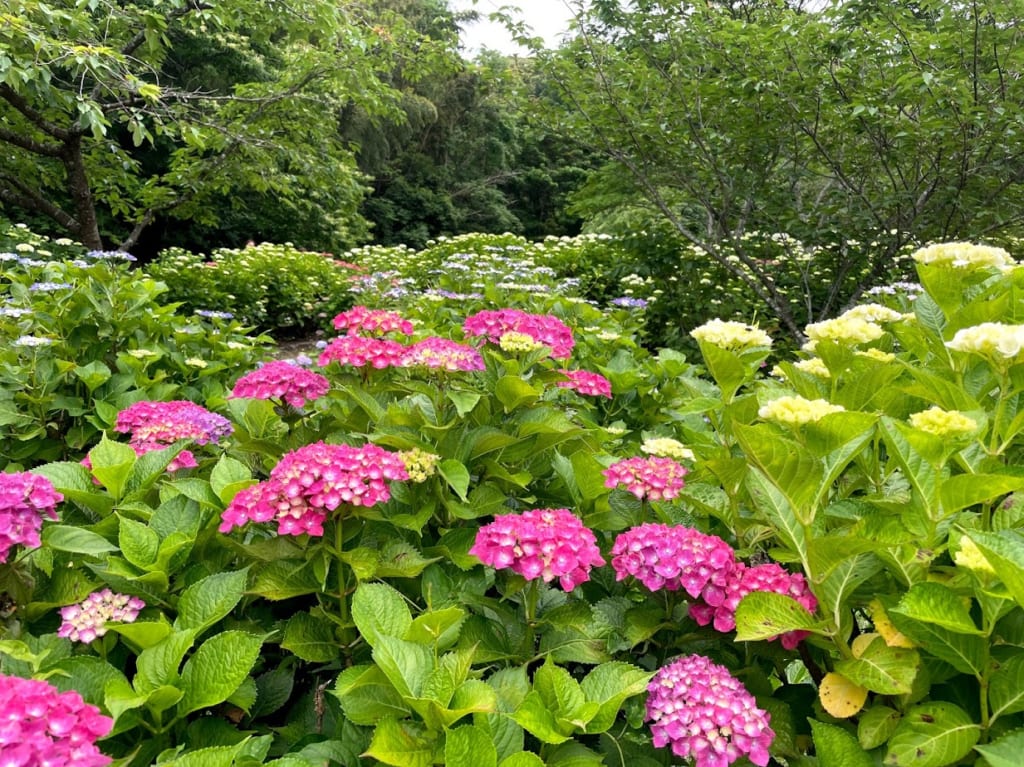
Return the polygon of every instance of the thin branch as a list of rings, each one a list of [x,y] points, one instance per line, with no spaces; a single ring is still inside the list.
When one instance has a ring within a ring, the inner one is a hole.
[[[0,83],[0,98],[4,99],[34,125],[47,134],[62,141],[66,141],[71,136],[71,132],[48,120],[39,112],[32,107],[27,100],[5,83]]]
[[[39,212],[48,216],[67,229],[74,232],[79,228],[79,223],[76,219],[54,203],[48,200],[19,180],[5,173],[0,173],[0,199],[27,210]]]

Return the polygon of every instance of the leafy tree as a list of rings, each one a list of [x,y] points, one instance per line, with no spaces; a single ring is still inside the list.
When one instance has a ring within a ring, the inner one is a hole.
[[[996,0],[984,4],[840,2],[818,13],[774,3],[719,4],[640,1],[629,6],[594,0],[581,13],[572,42],[540,58],[547,74],[563,87],[550,113],[577,140],[600,151],[610,164],[592,189],[614,208],[653,211],[687,241],[705,251],[766,304],[789,333],[798,338],[803,322],[832,314],[884,274],[906,241],[998,236],[1016,231],[1021,220],[1024,167],[1023,84],[1016,75],[1024,65],[1024,51],[1018,43],[1024,5],[1018,0]],[[833,289],[816,299],[810,289],[782,291],[774,278],[774,265],[760,260],[743,235],[755,230],[787,233],[808,244],[838,247],[842,253]],[[591,198],[591,213],[602,204]]]
[[[410,73],[431,66],[437,46],[415,34],[397,14],[373,12],[362,3],[337,3],[330,0],[181,0],[133,2],[17,0],[8,4],[0,26],[0,137],[5,146],[0,167],[0,201],[48,217],[89,247],[100,248],[108,238],[128,250],[161,213],[211,224],[219,195],[231,194],[272,200],[295,216],[319,214],[343,241],[359,230],[358,206],[365,183],[354,163],[352,148],[339,139],[336,115],[352,104],[374,118],[397,114],[392,88],[380,78],[381,62],[395,62]],[[201,66],[188,63],[188,51],[203,50]]]

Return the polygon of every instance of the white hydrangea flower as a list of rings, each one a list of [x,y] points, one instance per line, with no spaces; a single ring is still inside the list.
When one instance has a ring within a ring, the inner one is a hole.
[[[912,258],[920,264],[946,266],[959,269],[974,269],[987,267],[1002,268],[1013,267],[1016,263],[1009,253],[1002,248],[980,245],[964,242],[952,242],[932,245],[920,249],[913,253]]]
[[[945,345],[953,350],[1007,359],[1012,359],[1018,356],[1024,346],[1024,325],[1010,325],[993,322],[989,322],[959,330]]]
[[[728,350],[740,351],[757,347],[769,347],[773,344],[771,337],[758,327],[735,321],[725,321],[715,318],[692,330],[690,335],[697,340]]]

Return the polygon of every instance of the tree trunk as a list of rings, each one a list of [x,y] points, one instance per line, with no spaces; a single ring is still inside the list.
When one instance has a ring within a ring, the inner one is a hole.
[[[92,250],[103,250],[103,244],[99,231],[94,200],[86,171],[82,154],[82,135],[74,133],[64,141],[64,149],[61,158],[68,175],[68,188],[72,197],[77,225],[76,236],[83,245]]]

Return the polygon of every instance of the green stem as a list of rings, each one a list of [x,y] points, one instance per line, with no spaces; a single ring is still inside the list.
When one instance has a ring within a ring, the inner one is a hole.
[[[334,554],[336,558],[338,599],[338,614],[344,626],[349,624],[349,615],[346,590],[347,586],[344,567],[342,560],[343,542],[343,525],[342,518],[339,514],[334,520],[335,538]]]

